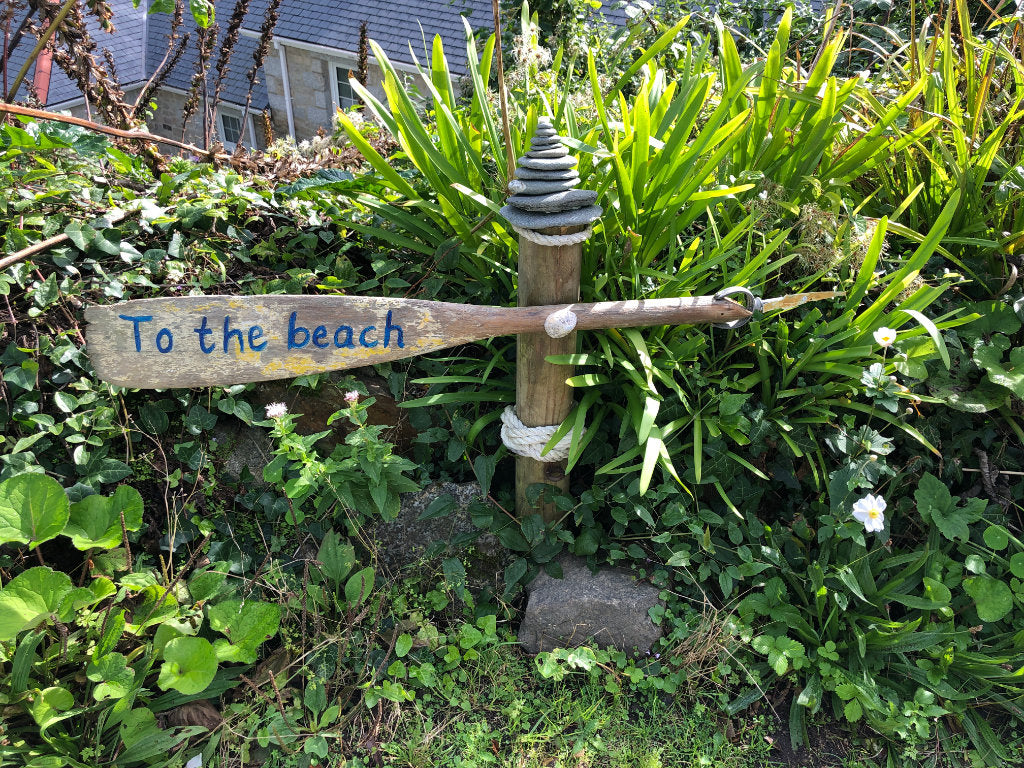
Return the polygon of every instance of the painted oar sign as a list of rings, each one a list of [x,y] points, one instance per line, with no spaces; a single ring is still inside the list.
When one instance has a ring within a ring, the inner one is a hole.
[[[107,382],[127,387],[150,388],[213,386],[286,378],[395,360],[501,335],[544,332],[547,318],[571,309],[577,330],[669,324],[718,323],[750,317],[748,309],[726,298],[701,297],[529,307],[491,307],[397,298],[272,295],[268,296],[201,296],[146,299],[86,308],[88,352],[99,377]],[[807,294],[764,301],[764,309],[781,309],[834,294]]]

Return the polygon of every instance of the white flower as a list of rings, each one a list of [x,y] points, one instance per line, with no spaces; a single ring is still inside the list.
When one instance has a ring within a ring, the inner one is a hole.
[[[270,419],[274,419],[282,417],[287,414],[287,407],[283,402],[270,403],[265,408],[266,418]]]
[[[886,508],[886,503],[883,497],[870,495],[870,494],[854,503],[852,510],[853,517],[864,525],[866,532],[877,532],[883,530],[885,518],[883,513]]]
[[[352,404],[357,403],[360,395],[358,391],[353,390],[348,392],[344,395],[344,399],[347,403]]]
[[[873,335],[876,343],[885,348],[892,346],[897,336],[897,332],[891,328],[881,327],[875,331]]]

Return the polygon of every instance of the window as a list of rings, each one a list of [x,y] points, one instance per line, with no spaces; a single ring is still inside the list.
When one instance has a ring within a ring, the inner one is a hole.
[[[351,74],[351,70],[344,67],[338,66],[336,70],[338,105],[343,110],[348,109],[360,103],[357,95],[349,82]]]
[[[240,142],[242,135],[242,122],[240,117],[236,115],[221,113],[220,117],[221,121],[221,132],[223,142],[226,148],[232,149]]]

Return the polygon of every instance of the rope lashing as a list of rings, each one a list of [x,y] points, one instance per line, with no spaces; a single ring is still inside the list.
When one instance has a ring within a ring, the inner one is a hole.
[[[528,427],[521,422],[517,416],[513,405],[509,405],[502,411],[501,440],[511,453],[541,462],[556,462],[568,459],[573,435],[569,432],[546,453],[541,453],[557,430],[559,425]]]
[[[522,237],[539,245],[553,247],[571,245],[586,241],[592,235],[592,227],[588,226],[585,230],[575,233],[563,235],[547,235],[528,229],[513,225],[513,229]]]

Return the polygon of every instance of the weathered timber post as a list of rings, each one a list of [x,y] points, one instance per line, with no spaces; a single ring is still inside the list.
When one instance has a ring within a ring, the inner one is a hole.
[[[573,304],[579,301],[583,242],[591,235],[590,223],[599,218],[603,209],[596,205],[597,192],[575,189],[580,180],[575,163],[549,121],[541,120],[525,156],[521,158],[509,188],[512,193],[501,213],[519,233],[518,306]],[[553,315],[545,326],[545,333],[519,334],[517,346],[516,406],[503,414],[502,436],[506,446],[516,454],[516,510],[519,517],[539,511],[547,522],[558,516],[555,505],[548,500],[532,506],[527,499],[527,488],[541,482],[568,492],[569,480],[566,470],[569,436],[546,453],[541,452],[559,424],[570,414],[573,402],[572,390],[565,382],[572,373],[571,367],[545,362],[545,357],[576,352],[575,314],[566,312]]]

